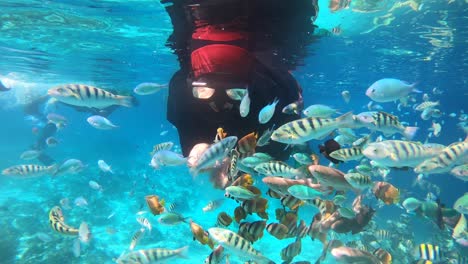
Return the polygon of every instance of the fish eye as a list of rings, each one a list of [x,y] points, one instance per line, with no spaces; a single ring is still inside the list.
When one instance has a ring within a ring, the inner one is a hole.
[[[59,92],[63,92],[65,90],[62,88],[58,88],[57,91]]]
[[[374,89],[373,88],[371,92],[373,93],[377,90]]]

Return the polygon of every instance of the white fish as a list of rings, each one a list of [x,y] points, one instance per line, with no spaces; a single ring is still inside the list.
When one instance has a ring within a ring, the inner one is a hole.
[[[74,204],[79,207],[84,207],[88,206],[88,202],[87,201],[84,197],[80,196],[81,197],[77,197],[74,201]]]
[[[160,91],[160,90],[168,87],[167,84],[162,84],[146,82],[145,83],[141,83],[135,87],[133,91],[137,94],[140,95],[148,95],[153,94]]]
[[[273,116],[277,105],[279,101],[280,100],[276,98],[272,103],[265,106],[260,110],[258,118],[260,124],[264,124],[268,122]]]
[[[27,150],[29,151],[25,151],[20,155],[20,159],[27,160],[31,160],[37,158],[41,153],[40,151],[34,150]]]
[[[128,96],[115,95],[105,90],[95,87],[86,85],[76,84],[69,84],[55,87],[48,90],[48,94],[52,97],[57,99],[57,100],[70,105],[93,108],[102,109],[115,105],[130,107],[133,105],[133,98]]]
[[[58,114],[53,113],[49,113],[47,116],[48,121],[51,123],[55,124],[57,127],[58,128],[62,128],[66,126],[67,124],[67,120],[65,117]]]
[[[111,122],[111,121],[104,117],[97,115],[95,115],[88,118],[87,117],[87,122],[92,126],[97,129],[106,130],[117,128],[119,127],[115,125]]]
[[[84,170],[86,167],[81,160],[75,159],[68,159],[63,163],[61,164],[56,173],[56,175],[67,174],[76,174]]]
[[[248,90],[247,91],[242,99],[240,105],[240,109],[239,107],[241,117],[245,117],[249,114],[250,108],[250,100]]]
[[[326,105],[318,104],[314,104],[316,105],[311,105],[307,107],[307,108],[303,110],[303,114],[308,117],[318,117],[327,118],[333,115],[338,113],[337,110],[330,107]]]
[[[103,190],[102,186],[96,182],[91,180],[88,183],[91,188],[95,190],[100,191],[102,192]]]
[[[351,96],[349,91],[345,90],[341,93],[343,100],[346,102],[344,103],[349,103],[350,101]]]
[[[154,168],[154,169],[158,169],[162,166],[177,166],[182,165],[187,163],[187,159],[182,156],[181,154],[168,150],[162,150],[158,151],[154,154],[150,163],[150,166]]]
[[[422,93],[413,86],[416,84],[410,84],[406,82],[397,79],[389,78],[385,78],[380,80],[379,80],[372,84],[366,91],[366,95],[376,102],[390,102],[395,101],[401,98],[407,96],[410,92],[415,92]]]
[[[98,165],[100,169],[100,170],[106,173],[108,172],[112,174],[113,174],[113,172],[111,168],[111,166],[109,166],[104,160],[100,160],[98,161]]]
[[[79,230],[79,241],[81,241],[83,243],[89,243],[91,238],[91,233],[88,225],[86,222],[82,222],[80,225]]]

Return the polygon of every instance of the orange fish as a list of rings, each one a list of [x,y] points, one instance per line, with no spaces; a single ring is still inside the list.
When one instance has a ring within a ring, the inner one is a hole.
[[[223,139],[227,136],[227,134],[222,127],[219,127],[217,130],[217,131],[214,141],[215,143],[218,142]]]
[[[395,187],[391,184],[387,182],[376,182],[372,190],[374,194],[378,199],[382,200],[385,204],[389,205],[394,204],[399,202],[400,198],[400,193],[399,189]]]
[[[238,142],[238,151],[243,154],[249,153],[253,153],[255,150],[257,142],[257,135],[255,132],[251,132],[253,133],[248,134],[240,139]]]
[[[150,210],[153,214],[154,215],[158,215],[164,212],[165,211],[164,204],[165,206],[165,201],[163,200],[159,201],[159,197],[155,195],[149,195],[145,197],[145,199]]]

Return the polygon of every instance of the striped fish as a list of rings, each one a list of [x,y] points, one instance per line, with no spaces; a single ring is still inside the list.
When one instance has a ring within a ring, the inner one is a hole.
[[[283,162],[277,161],[268,161],[270,162],[265,162],[261,163],[254,167],[254,170],[261,174],[271,176],[277,176],[288,177],[290,178],[296,176],[299,172],[298,170],[290,166]]]
[[[56,206],[50,210],[49,215],[49,223],[52,229],[57,232],[66,235],[77,235],[79,234],[79,230],[64,223],[64,219],[62,211],[60,207]]]
[[[408,139],[412,139],[415,135],[418,129],[417,127],[406,127],[402,125],[397,117],[388,113],[384,112],[364,112],[356,115],[357,124],[361,127],[366,127],[372,130],[383,132],[387,136],[399,133],[403,135]]]
[[[372,181],[371,177],[369,175],[365,175],[360,173],[348,173],[344,175],[344,176],[348,183],[355,188],[362,190],[371,187],[373,182]]]
[[[257,134],[254,132],[251,133],[246,135],[240,139],[239,139],[237,148],[241,154],[251,153],[254,152],[257,144]]]
[[[119,264],[145,264],[169,262],[177,258],[187,258],[186,254],[188,250],[188,246],[187,246],[174,250],[167,249],[161,248],[157,248],[142,250],[134,251],[121,256],[115,261]]]
[[[287,262],[291,262],[293,258],[300,254],[302,248],[301,241],[300,239],[296,239],[296,241],[290,244],[281,250],[281,259]]]
[[[201,154],[200,158],[196,161],[196,165],[191,169],[192,175],[196,175],[201,169],[207,168],[213,165],[218,161],[224,158],[234,147],[237,141],[237,136],[230,136],[223,139],[218,142],[213,144]]]
[[[268,259],[264,256],[258,251],[252,247],[251,243],[242,237],[235,233],[227,229],[219,228],[209,228],[208,232],[212,238],[220,244],[227,250],[242,259],[251,260],[261,263],[274,264],[274,262]]]
[[[217,248],[215,248],[205,260],[204,264],[220,264],[222,260],[226,255],[224,252],[224,248],[220,245],[218,245]]]
[[[442,261],[444,258],[441,251],[439,246],[430,244],[429,244],[424,243],[419,245],[415,251],[415,257],[418,259],[431,260],[429,261],[437,262]]]
[[[220,212],[218,215],[217,220],[217,226],[223,227],[227,227],[231,224],[233,220],[232,219],[228,214],[224,212]]]
[[[415,107],[415,110],[418,111],[425,111],[423,110],[433,108],[439,105],[441,103],[438,101],[434,102],[430,101],[425,101],[427,102],[423,102]]]
[[[157,144],[153,147],[153,151],[149,154],[152,156],[154,156],[155,153],[162,150],[171,150],[174,144],[175,143],[168,141],[170,142],[164,142]]]
[[[444,173],[450,171],[454,167],[460,163],[466,163],[468,160],[468,138],[462,142],[458,142],[454,143],[443,149],[443,151],[438,155],[430,159],[424,161],[416,167],[415,167],[414,171],[417,173],[431,174]]]
[[[139,241],[140,241],[144,234],[145,229],[143,228],[142,228],[138,230],[133,234],[129,248],[130,251],[134,249]]]
[[[303,201],[291,195],[284,195],[280,200],[281,203],[283,207],[285,207],[289,208],[294,211],[298,209],[298,207],[302,206],[304,203]]]
[[[239,229],[238,234],[253,243],[263,237],[263,232],[266,226],[266,221],[256,221],[251,223],[247,222],[244,222],[239,225]]]
[[[380,240],[384,240],[382,241],[389,240],[392,236],[392,235],[388,230],[381,229],[377,230],[374,234],[374,236]]]
[[[333,158],[338,160],[345,161],[355,160],[359,160],[364,156],[362,153],[362,149],[359,147],[354,147],[350,148],[347,148],[339,149],[330,153],[329,155]]]
[[[137,222],[143,227],[148,229],[151,233],[152,227],[152,226],[148,219],[144,217],[140,217],[136,218]]]
[[[354,123],[353,113],[349,112],[337,118],[320,118],[316,117],[304,118],[292,121],[285,124],[280,127],[273,132],[271,139],[275,141],[287,144],[300,144],[313,139],[321,139],[330,134],[334,130],[338,128],[352,127]]]
[[[443,145],[427,144],[422,144],[419,142],[414,142],[398,140],[387,140],[385,141],[370,143],[363,151],[364,156],[376,162],[381,166],[394,167],[415,167],[425,160],[440,154],[445,147]]]
[[[235,149],[232,149],[230,153],[230,165],[228,171],[228,179],[231,181],[235,180],[239,170],[238,171],[237,164],[239,156],[239,152]]]
[[[2,173],[3,175],[16,177],[23,178],[27,178],[38,177],[46,175],[53,175],[57,172],[58,168],[59,167],[55,164],[50,166],[46,166],[36,165],[28,164],[30,165],[21,165],[13,166],[3,170]]]
[[[133,98],[129,96],[116,95],[107,91],[103,89],[87,85],[77,84],[68,84],[66,85],[62,85],[52,88],[48,90],[48,94],[52,97],[64,103],[75,106],[103,109],[114,105],[118,105],[127,107],[131,107],[133,104]]]
[[[336,211],[336,207],[334,203],[332,201],[324,200],[323,200],[319,198],[316,198],[312,200],[311,204],[317,208],[324,219],[325,218],[331,214]]]
[[[269,233],[276,238],[282,240],[280,239],[284,239],[287,235],[289,231],[288,227],[280,223],[269,223],[266,228],[268,232]]]
[[[375,250],[373,254],[380,260],[381,260],[382,264],[391,264],[392,262],[392,255],[387,251],[381,248],[379,248]]]

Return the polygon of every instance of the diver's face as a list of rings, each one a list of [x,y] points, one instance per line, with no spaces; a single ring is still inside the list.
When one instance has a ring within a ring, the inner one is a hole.
[[[234,102],[242,99],[243,91],[247,91],[246,85],[238,82],[229,81],[215,78],[202,78],[193,82],[192,83],[192,93],[195,98],[205,103],[215,112],[224,112],[233,110]]]

